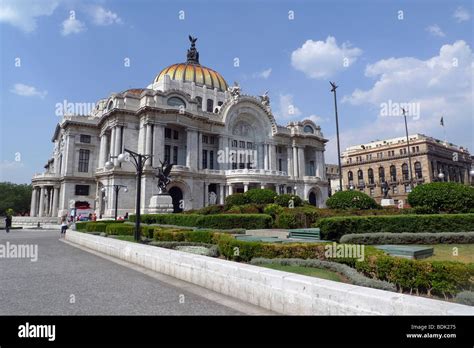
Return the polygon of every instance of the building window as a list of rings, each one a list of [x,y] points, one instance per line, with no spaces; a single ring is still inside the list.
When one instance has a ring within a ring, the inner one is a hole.
[[[176,165],[178,164],[178,148],[179,147],[175,146],[173,148],[173,164]]]
[[[209,151],[209,165],[210,169],[214,169],[214,151],[210,150],[212,151]]]
[[[309,164],[309,176],[315,176],[315,163],[314,161],[310,161]]]
[[[171,157],[171,146],[169,145],[165,145],[165,161],[166,163],[170,163]]]
[[[213,106],[214,104],[212,99],[207,99],[207,112],[213,112]]]
[[[208,165],[208,160],[207,156],[208,152],[207,150],[202,150],[202,167],[203,169],[207,169]]]
[[[403,180],[409,180],[409,171],[408,166],[406,163],[402,165],[402,176]]]
[[[393,186],[392,190],[394,194],[398,194],[398,187],[397,186]]]
[[[245,149],[245,141],[239,141],[239,148],[241,148]]]
[[[369,184],[374,184],[374,175],[373,170],[374,169],[370,168],[368,170],[368,180]]]
[[[179,138],[179,131],[175,130],[173,132],[173,139],[178,140]]]
[[[238,145],[238,144],[237,140],[232,140],[232,147],[237,147]]]
[[[405,193],[409,193],[410,191],[410,184],[405,184],[404,187]]]
[[[88,135],[81,134],[80,137],[80,142],[83,143],[91,143],[91,137],[92,136]]]
[[[416,146],[416,152],[419,152],[419,146]]]
[[[353,185],[353,173],[354,172],[350,171],[348,173],[348,179],[349,185]]]
[[[374,196],[375,194],[375,190],[372,186],[370,189],[370,196]]]
[[[89,194],[89,185],[75,185],[75,195],[78,196],[88,196]]]
[[[208,141],[208,136],[207,135],[203,135],[202,137],[202,141],[204,144],[208,144],[209,140]]]
[[[239,156],[239,169],[244,169],[245,167],[245,163],[244,156],[245,155],[241,154]]]
[[[214,136],[210,136],[209,141],[210,139],[210,143],[211,145],[215,144],[215,137]]]
[[[378,169],[379,175],[379,182],[380,184],[385,181],[385,174],[384,167],[379,167],[379,171]]]
[[[281,157],[278,161],[279,163],[279,171],[282,171],[283,165],[282,166],[282,161]]]
[[[420,162],[415,162],[414,166],[415,168],[415,174],[417,179],[421,179],[422,177],[422,167]]]
[[[79,160],[78,171],[81,172],[88,172],[88,168],[90,152],[89,150],[81,149],[79,151]]]
[[[247,142],[247,149],[252,149],[253,147],[253,146],[252,142]]]
[[[312,127],[308,125],[304,126],[304,132],[307,133],[314,134],[314,131]]]
[[[360,186],[364,185],[363,171],[362,170],[358,170],[358,174],[357,172],[358,178],[358,185]]]
[[[180,107],[181,106],[186,107],[186,105],[184,101],[180,98],[176,97],[172,97],[167,100],[167,104],[170,106],[176,106]]]
[[[198,106],[198,110],[202,110],[202,98],[198,96],[199,97],[196,97],[197,102]]]
[[[171,134],[172,132],[170,128],[165,128],[165,138],[167,138],[171,139]]]
[[[391,165],[390,168],[390,177],[392,182],[395,182],[397,178],[396,171],[396,167],[393,165]]]

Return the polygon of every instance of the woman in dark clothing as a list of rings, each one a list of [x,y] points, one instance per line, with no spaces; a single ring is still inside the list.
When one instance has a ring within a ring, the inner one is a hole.
[[[5,219],[6,229],[6,231],[8,234],[11,227],[12,223],[12,217],[9,215],[7,215]]]

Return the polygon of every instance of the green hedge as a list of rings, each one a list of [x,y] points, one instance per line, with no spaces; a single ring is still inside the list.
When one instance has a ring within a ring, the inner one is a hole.
[[[247,204],[248,202],[245,195],[241,193],[237,193],[230,195],[225,198],[225,205],[226,209],[227,209],[233,206],[237,206]]]
[[[275,198],[276,198],[277,194],[275,191],[268,189],[251,189],[244,193],[245,198],[248,203],[261,204],[266,204],[273,203]]]
[[[104,225],[115,223],[122,223],[125,221],[105,220],[101,220],[99,221],[80,221],[75,223],[75,227],[76,231],[98,232],[105,232],[105,228]]]
[[[106,232],[106,227],[110,224],[99,222],[88,222],[86,225],[86,231],[89,232]]]
[[[180,242],[187,242],[202,243],[211,244],[215,243],[215,237],[219,234],[218,232],[204,231],[188,231],[172,230],[156,228],[152,237],[155,241]]]
[[[133,224],[113,223],[109,224],[106,224],[106,227],[105,232],[109,235],[125,235],[132,236],[134,235],[135,227]],[[148,226],[140,226],[141,234],[141,236],[152,238],[153,236],[154,227]]]
[[[271,216],[264,214],[224,214],[210,215],[188,214],[143,214],[141,222],[148,224],[160,224],[184,226],[191,226],[205,228],[228,229],[240,228],[247,229],[256,229],[267,228],[271,226],[272,219]],[[130,221],[135,221],[135,215],[130,215]]]
[[[334,194],[329,198],[327,199],[326,204],[329,208],[334,209],[348,209],[352,208],[359,209],[375,209],[380,207],[373,198],[362,192],[358,191],[339,191]]]
[[[299,196],[290,194],[282,194],[277,196],[276,196],[274,200],[274,203],[280,205],[278,206],[289,208],[290,206],[290,202],[292,202],[292,206],[290,207],[298,207],[304,204],[302,200]]]
[[[438,244],[474,244],[474,232],[459,232],[419,233],[391,233],[381,232],[379,233],[347,234],[341,237],[340,243],[347,243],[368,245],[387,244],[423,244],[427,245]]]
[[[427,211],[452,213],[466,213],[472,211],[474,208],[474,187],[458,183],[450,182],[436,182],[416,186],[408,195],[408,203],[413,207]]]
[[[389,232],[401,233],[402,232],[411,232],[415,233],[424,232],[461,232],[474,231],[474,214],[442,214],[440,215],[399,215],[351,217],[335,217],[322,219],[315,225],[321,229],[321,238],[328,240],[337,240],[345,234],[360,233]]]

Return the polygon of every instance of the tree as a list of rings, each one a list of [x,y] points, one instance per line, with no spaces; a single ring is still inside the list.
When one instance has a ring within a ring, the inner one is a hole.
[[[30,212],[30,207],[32,190],[32,186],[27,184],[16,184],[8,182],[0,182],[0,216],[6,215],[7,209],[13,209],[14,214],[24,214]]]

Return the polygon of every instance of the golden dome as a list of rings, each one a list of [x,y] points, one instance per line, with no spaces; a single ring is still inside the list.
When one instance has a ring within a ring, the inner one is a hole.
[[[223,77],[217,72],[212,69],[202,66],[199,64],[187,62],[189,63],[180,63],[171,65],[162,70],[155,78],[154,82],[158,82],[162,80],[165,75],[169,75],[172,80],[181,80],[187,82],[194,82],[200,86],[204,85],[211,89],[216,88],[221,91],[226,91],[228,86]]]

